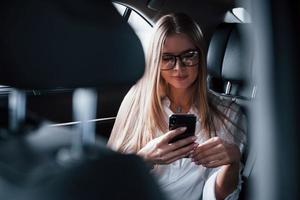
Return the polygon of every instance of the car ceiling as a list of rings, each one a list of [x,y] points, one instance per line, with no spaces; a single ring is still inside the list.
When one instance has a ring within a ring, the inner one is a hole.
[[[140,1],[132,0],[122,0],[118,1],[113,1],[130,7],[137,11],[147,19],[151,22],[154,23],[162,14],[172,12],[183,12],[188,14],[196,20],[200,26],[203,31],[206,41],[210,39],[212,33],[219,24],[223,22],[225,17],[226,13],[236,7],[240,7],[243,2],[239,1],[231,0],[172,0],[138,0]]]

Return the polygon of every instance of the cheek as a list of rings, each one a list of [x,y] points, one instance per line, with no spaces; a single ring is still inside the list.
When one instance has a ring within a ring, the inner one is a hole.
[[[191,79],[193,82],[197,79],[199,71],[198,68],[195,68],[190,71],[190,75]]]
[[[161,77],[164,81],[168,81],[168,74],[163,72],[161,72]]]

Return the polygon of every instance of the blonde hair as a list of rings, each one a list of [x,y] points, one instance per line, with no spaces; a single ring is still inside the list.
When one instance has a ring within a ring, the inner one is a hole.
[[[180,13],[166,15],[159,19],[154,28],[154,32],[146,57],[146,67],[144,75],[130,90],[125,97],[120,107],[110,138],[108,142],[108,146],[115,150],[128,153],[134,153],[138,151],[151,140],[156,137],[157,131],[167,132],[168,129],[166,120],[166,114],[162,105],[162,100],[167,94],[168,87],[164,80],[160,77],[160,63],[162,50],[166,37],[175,33],[183,33],[188,36],[199,51],[200,55],[198,75],[195,85],[193,104],[197,108],[201,126],[205,131],[209,137],[212,121],[210,110],[216,110],[213,105],[208,103],[208,91],[206,83],[206,67],[205,58],[203,50],[203,36],[200,28],[189,16]]]

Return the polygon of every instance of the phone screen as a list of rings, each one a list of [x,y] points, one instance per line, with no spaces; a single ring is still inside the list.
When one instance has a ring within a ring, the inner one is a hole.
[[[175,113],[177,114],[171,114],[173,115],[169,116],[169,130],[173,130],[180,127],[187,127],[186,131],[183,133],[177,136],[170,141],[170,143],[173,143],[181,139],[188,138],[186,137],[193,136],[195,133],[195,128],[196,120],[196,116],[192,114],[181,114]]]

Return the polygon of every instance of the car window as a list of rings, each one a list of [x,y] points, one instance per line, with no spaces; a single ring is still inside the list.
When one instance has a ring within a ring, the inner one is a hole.
[[[244,23],[248,23],[252,21],[251,20],[249,13],[243,8],[239,7],[235,8],[234,9],[233,7],[232,12],[235,16],[236,17],[242,22]]]
[[[144,51],[145,53],[148,47],[149,40],[151,36],[152,26],[149,22],[134,10],[121,4],[117,3],[113,3],[113,4],[121,15],[126,19],[135,32],[139,38],[142,44]],[[129,12],[125,12],[126,10],[127,8]],[[129,16],[126,15],[128,14]]]
[[[152,27],[147,21],[134,11],[133,11],[130,16],[128,20],[128,22],[134,30],[138,36],[143,46],[144,51],[145,53],[148,46],[149,40],[151,36]]]
[[[120,14],[120,15],[124,16],[123,15],[126,9],[126,6],[122,5],[118,3],[113,3],[113,4],[117,10]]]

